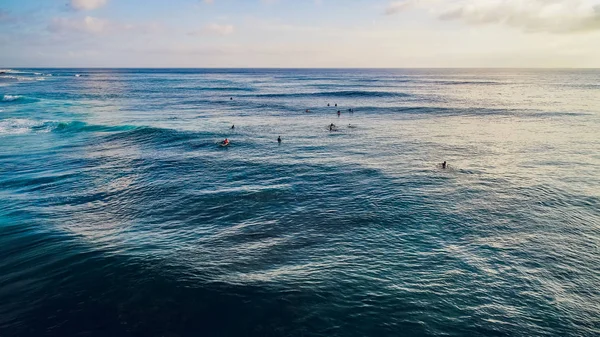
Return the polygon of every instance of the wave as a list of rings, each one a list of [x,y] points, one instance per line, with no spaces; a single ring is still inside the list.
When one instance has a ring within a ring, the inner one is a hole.
[[[51,122],[52,131],[65,133],[86,132],[117,132],[133,130],[141,127],[138,126],[130,125],[117,125],[113,126],[109,125],[105,125],[89,124],[84,122],[78,121],[71,121],[69,122]]]
[[[0,75],[14,74],[29,75],[41,76],[44,75],[43,73],[35,71],[16,70],[14,69],[0,69]]]
[[[0,83],[3,82],[12,82],[19,81],[19,77],[17,76],[12,75],[8,75],[0,74]]]
[[[19,95],[6,94],[2,96],[1,95],[0,103],[9,104],[9,103],[18,104],[29,103],[39,101],[36,99],[25,96]]]
[[[4,120],[0,120],[0,134],[23,134],[32,132],[36,131],[41,132],[43,131],[48,132],[49,130],[44,128],[45,122],[28,119],[6,119]]]
[[[255,91],[257,90],[253,88],[241,87],[206,87],[197,89],[194,90],[207,91],[244,91],[248,92]]]
[[[4,74],[0,74],[0,82],[4,82],[25,81],[42,81],[46,79],[45,77],[41,76],[32,77],[22,76],[10,75]]]
[[[310,93],[274,94],[265,94],[253,95],[253,97],[268,98],[280,98],[288,97],[292,98],[307,97],[330,97],[353,98],[366,98],[373,97],[377,98],[392,97],[408,97],[411,95],[404,93],[399,92],[377,91],[361,91],[355,90],[353,91],[340,91],[318,92]]]
[[[222,139],[221,135],[209,132],[189,131],[184,131],[172,129],[146,126],[142,126],[119,132],[111,133],[103,140],[110,142],[138,144],[154,144],[163,147],[172,144],[185,144],[196,148],[202,146],[212,145],[215,140]],[[206,142],[209,138],[211,142]]]
[[[25,97],[18,95],[4,95],[1,101],[4,102],[11,102],[23,99]]]
[[[506,83],[496,81],[422,81],[425,83],[432,83],[444,85],[503,85],[508,83]]]
[[[108,133],[113,132],[120,132],[138,129],[143,127],[128,125],[119,125],[115,126],[105,125],[98,125],[90,124],[80,121],[71,121],[67,122],[61,121],[36,120],[30,119],[13,118],[11,119],[0,120],[0,134],[13,134],[36,133],[58,132],[63,133],[94,132],[104,132]]]

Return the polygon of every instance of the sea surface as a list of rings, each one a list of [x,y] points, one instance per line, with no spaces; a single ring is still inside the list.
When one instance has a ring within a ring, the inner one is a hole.
[[[0,336],[488,336],[600,336],[600,70],[302,69],[0,69]],[[226,137],[232,142],[228,148],[217,145]]]

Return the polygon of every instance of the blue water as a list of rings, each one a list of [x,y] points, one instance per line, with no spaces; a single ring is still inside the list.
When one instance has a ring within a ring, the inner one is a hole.
[[[0,336],[596,336],[600,333],[600,70],[246,70],[6,69],[0,79]],[[227,136],[232,144],[225,149],[216,144]],[[444,171],[438,164],[444,160],[450,164]],[[329,124],[336,123],[337,131],[329,132]]]

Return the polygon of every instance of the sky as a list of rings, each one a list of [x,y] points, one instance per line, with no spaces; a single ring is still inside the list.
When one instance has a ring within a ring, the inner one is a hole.
[[[600,68],[600,0],[168,0],[0,0],[0,68],[15,67],[313,67],[405,68],[418,67],[521,67]]]

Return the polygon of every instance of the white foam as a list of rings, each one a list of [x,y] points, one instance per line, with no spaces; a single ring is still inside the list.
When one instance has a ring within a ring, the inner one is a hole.
[[[13,74],[32,74],[32,72],[28,72],[22,71],[11,69],[0,69],[0,73]]]
[[[8,119],[4,120],[0,120],[0,134],[23,134],[32,132],[34,127],[40,127],[44,125],[44,122],[27,119]],[[39,130],[42,132],[47,132],[50,130]]]
[[[9,102],[17,100],[21,98],[22,98],[22,96],[16,95],[4,95],[2,99],[3,102]]]

